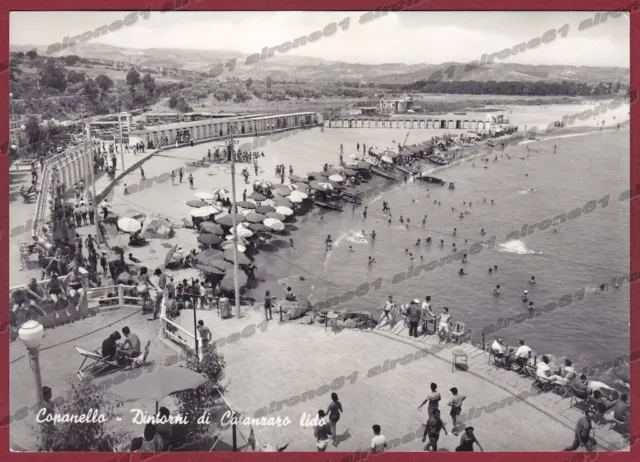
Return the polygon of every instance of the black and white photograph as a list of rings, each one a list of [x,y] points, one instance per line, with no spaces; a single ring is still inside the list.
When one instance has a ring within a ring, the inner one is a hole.
[[[399,11],[12,11],[9,23],[9,257],[9,434],[13,452],[430,452],[630,451],[630,362],[637,357],[630,347],[630,290],[637,279],[630,266],[630,209],[640,190],[631,186],[630,111],[637,95],[630,87],[630,13],[619,11]]]

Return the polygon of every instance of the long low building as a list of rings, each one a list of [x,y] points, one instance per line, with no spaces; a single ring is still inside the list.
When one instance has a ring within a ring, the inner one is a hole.
[[[419,114],[406,115],[395,117],[374,116],[356,117],[341,117],[324,120],[324,126],[328,128],[392,128],[415,129],[463,129],[476,130],[489,129],[494,125],[508,123],[509,119],[504,112],[499,111],[495,112],[481,112],[455,113],[427,116]]]
[[[229,133],[230,127],[235,127],[237,135],[256,133],[261,133],[281,129],[323,124],[322,114],[315,112],[299,112],[301,113],[272,114],[249,117],[243,116],[220,119],[199,120],[188,122],[179,122],[154,126],[149,126],[141,130],[132,129],[129,134],[130,144],[140,140],[148,146],[150,142],[157,147],[159,139],[168,139],[168,144],[173,144],[177,138],[184,139],[186,134],[188,139],[195,141],[223,136]]]

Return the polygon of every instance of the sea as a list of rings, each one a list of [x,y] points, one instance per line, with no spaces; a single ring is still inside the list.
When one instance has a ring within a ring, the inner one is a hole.
[[[448,306],[454,320],[464,322],[474,344],[490,343],[497,335],[513,346],[521,339],[539,355],[547,355],[558,364],[567,357],[581,369],[588,366],[602,381],[624,388],[629,382],[628,371],[630,311],[630,288],[628,279],[614,284],[611,279],[629,274],[629,223],[630,201],[625,193],[629,184],[629,126],[619,128],[559,134],[539,134],[539,140],[511,146],[487,156],[486,162],[477,157],[434,175],[455,185],[454,189],[411,180],[368,198],[362,206],[340,212],[312,210],[308,216],[296,220],[289,234],[255,257],[262,283],[248,293],[260,300],[267,288],[281,294],[280,286],[289,286],[315,304],[339,295],[342,299],[335,311],[371,311],[377,315],[390,294],[399,305],[430,296],[436,313]],[[387,147],[403,141],[404,130],[336,129],[314,130],[265,146],[270,156],[295,154],[312,160],[308,171],[319,170],[328,157],[337,162],[337,147],[343,144],[346,158],[356,153],[356,142]],[[525,289],[535,308],[549,307],[538,316],[528,317],[528,303],[521,301]],[[446,258],[454,255],[453,243],[458,251],[469,248],[467,263]],[[391,207],[391,224],[381,208],[384,201]],[[324,240],[330,235],[334,244],[328,252]],[[500,296],[495,296],[491,290],[500,285]],[[518,319],[505,325],[505,318]],[[414,268],[425,265],[418,275]],[[376,262],[368,266],[369,256]],[[467,275],[458,275],[461,267]],[[424,244],[429,235],[433,242]],[[366,219],[362,212],[368,206]]]

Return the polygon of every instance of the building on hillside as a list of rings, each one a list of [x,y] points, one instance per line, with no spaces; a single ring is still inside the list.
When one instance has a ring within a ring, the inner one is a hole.
[[[379,104],[379,108],[380,112],[384,112],[389,113],[389,112],[398,113],[406,113],[408,110],[413,109],[413,105],[414,103],[411,97],[407,97],[400,99],[384,99],[380,100]]]

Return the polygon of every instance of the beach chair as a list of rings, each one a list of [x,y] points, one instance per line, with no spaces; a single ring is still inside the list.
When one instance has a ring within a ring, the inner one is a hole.
[[[571,391],[572,395],[571,396],[570,407],[582,408],[584,410],[590,408],[589,396],[587,391],[584,391],[573,386],[571,386]]]
[[[146,363],[147,358],[149,354],[150,348],[150,341],[148,341],[144,349],[138,357],[132,359],[131,367],[132,369],[138,367],[144,366]]]
[[[79,379],[84,379],[88,375],[93,378],[105,370],[114,368],[121,369],[125,369],[127,366],[120,365],[114,360],[109,360],[102,357],[98,350],[91,351],[75,346],[74,347],[79,355],[80,354],[83,358],[82,362],[76,373]],[[90,363],[85,366],[86,361],[90,361]]]
[[[454,329],[450,333],[450,338],[452,338],[457,343],[461,343],[461,341],[464,335],[465,331],[465,323],[460,322],[456,322],[454,325]]]
[[[547,392],[551,390],[553,388],[554,384],[548,380],[544,380],[537,375],[535,373],[533,376],[534,381],[532,385],[532,388],[534,388],[541,392]]]

